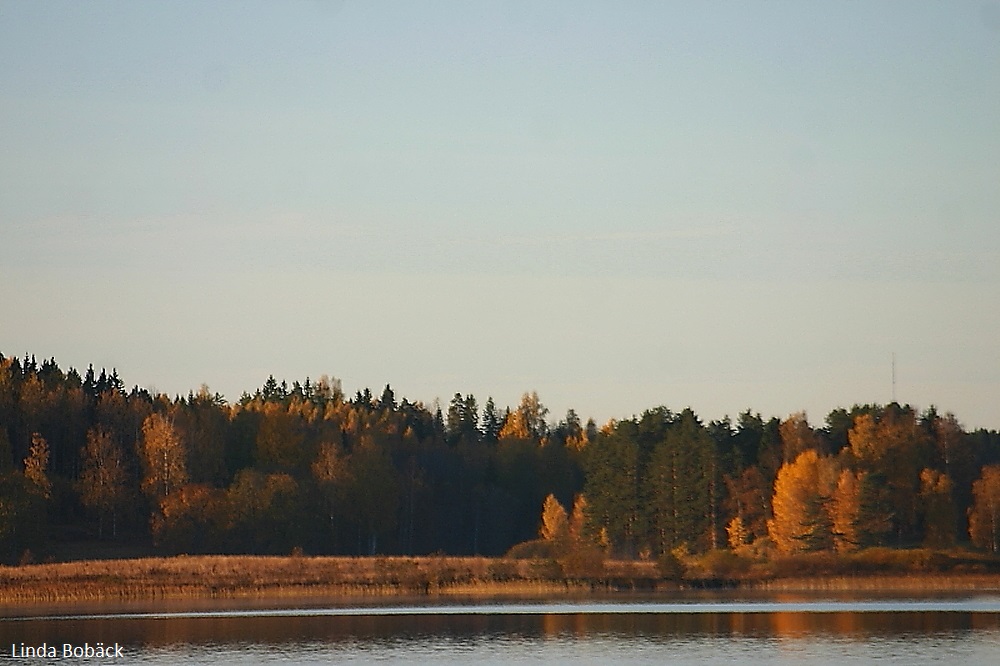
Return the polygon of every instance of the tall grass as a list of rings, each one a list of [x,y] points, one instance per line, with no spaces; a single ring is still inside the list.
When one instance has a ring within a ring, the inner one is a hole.
[[[170,558],[77,561],[66,563],[0,567],[0,602],[36,601],[131,600],[135,599],[261,597],[324,595],[445,595],[449,594],[516,595],[564,592],[594,587],[602,582],[568,581],[551,561],[502,559],[479,557],[393,557],[359,558],[329,557],[182,556]],[[610,567],[621,578],[652,575],[640,565],[638,572],[632,562]]]
[[[683,579],[665,582],[655,561],[606,561],[599,578],[568,577],[554,560],[471,557],[378,557],[372,558],[310,557],[209,556],[81,561],[0,568],[0,604],[35,602],[228,598],[334,597],[439,595],[506,596],[574,595],[633,590],[662,591],[720,583],[758,590],[885,590],[930,591],[959,590],[1000,590],[1000,568],[995,560],[971,553],[875,549],[849,556],[820,553],[760,562],[721,552],[687,560]]]
[[[689,580],[721,579],[747,589],[778,590],[890,590],[927,591],[966,590],[979,589],[1000,590],[1000,560],[983,553],[958,549],[949,550],[872,548],[849,554],[819,552],[764,559],[756,559],[738,556],[729,551],[717,551],[685,560],[685,578]]]

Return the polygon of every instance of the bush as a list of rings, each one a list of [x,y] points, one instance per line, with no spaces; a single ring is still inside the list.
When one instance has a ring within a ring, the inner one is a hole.
[[[604,577],[605,570],[604,563],[604,553],[596,546],[590,546],[586,544],[577,544],[568,551],[563,557],[559,558],[559,562],[568,577],[580,579],[600,579]]]
[[[895,549],[880,547],[861,551],[853,555],[853,559],[859,568],[867,571],[890,572],[938,572],[950,569],[954,564],[953,560],[947,553],[928,549]]]
[[[729,550],[712,550],[702,556],[695,558],[687,573],[689,577],[724,579],[730,579],[739,578],[748,571],[752,562],[746,558],[740,556]]]
[[[529,566],[529,575],[532,579],[546,581],[560,581],[565,579],[564,572],[560,564],[553,559],[533,559],[528,562]]]
[[[657,569],[662,579],[673,581],[680,581],[684,576],[687,569],[676,553],[668,551],[661,554],[657,561]]]
[[[513,559],[555,559],[555,554],[552,542],[542,539],[527,541],[515,545],[507,552],[506,557]]]

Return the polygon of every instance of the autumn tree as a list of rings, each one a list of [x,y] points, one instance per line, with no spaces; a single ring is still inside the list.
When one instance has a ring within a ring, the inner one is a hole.
[[[838,552],[843,553],[852,551],[857,549],[860,543],[859,526],[859,517],[861,513],[861,498],[862,482],[865,472],[857,473],[848,469],[843,469],[840,474],[830,502],[830,512],[832,527],[834,548]]]
[[[508,412],[497,437],[501,440],[526,440],[531,437],[531,433],[528,427],[523,414],[519,411],[514,411]]]
[[[583,541],[590,540],[589,503],[585,495],[582,492],[575,497],[571,513],[569,517],[569,531],[571,539],[575,541]]]
[[[280,402],[269,402],[262,406],[256,441],[256,463],[259,468],[269,471],[300,471],[308,468],[313,459],[312,452],[306,445],[306,425],[290,406]]]
[[[561,563],[564,571],[568,576],[593,578],[602,576],[604,572],[604,551],[594,538],[589,528],[589,504],[585,495],[581,493],[575,497],[568,523],[568,534],[569,548]]]
[[[729,525],[738,519],[740,542],[748,545],[768,536],[767,521],[771,514],[772,482],[767,480],[758,465],[751,465],[736,476],[725,475],[724,480],[727,492],[724,505],[727,516],[732,516],[727,524],[727,533],[730,533]]]
[[[872,473],[874,479],[882,477],[889,504],[893,507],[893,527],[898,540],[916,536],[920,512],[920,471],[929,466],[930,452],[930,442],[925,431],[918,426],[913,409],[891,405],[878,412],[859,413],[848,435],[851,451],[861,468]]]
[[[51,498],[52,484],[47,473],[50,456],[50,451],[47,441],[38,433],[33,433],[31,441],[31,445],[28,457],[24,461],[24,474],[28,481],[32,483],[39,495],[45,499]]]
[[[727,541],[729,548],[735,552],[740,553],[746,550],[750,544],[752,538],[750,533],[744,524],[742,517],[737,515],[726,525]]]
[[[202,484],[187,484],[164,498],[160,504],[160,512],[152,518],[152,536],[156,545],[174,552],[195,553],[218,551],[221,547],[226,536],[228,517],[225,491]],[[258,526],[264,533],[269,533],[269,526],[263,524]]]
[[[973,483],[973,492],[974,502],[969,514],[969,532],[972,542],[978,547],[988,550],[993,553],[1000,553],[1000,465],[987,465],[982,470],[981,477]]]
[[[82,440],[77,450],[75,464],[80,465],[84,460],[78,451],[86,448],[88,431],[98,428],[112,437],[121,457],[121,465],[126,475],[126,484],[130,492],[139,492],[144,474],[142,425],[154,410],[154,404],[165,415],[170,408],[169,401],[162,397],[157,399],[141,393],[128,397],[117,391],[105,391],[97,397],[93,406],[93,418],[88,420],[82,434]],[[145,530],[148,524],[144,509],[134,505],[134,510],[116,512],[119,527],[125,528],[133,520],[135,526]]]
[[[839,552],[850,552],[860,548],[884,544],[893,527],[893,510],[890,496],[883,477],[864,470],[843,469],[840,473],[828,505],[832,526],[834,548]]]
[[[142,487],[147,494],[158,502],[188,482],[185,445],[170,420],[160,414],[154,413],[145,419],[142,426],[142,448],[145,471]]]
[[[920,495],[923,507],[924,544],[929,547],[946,548],[953,546],[957,538],[957,513],[953,497],[953,482],[947,474],[926,467],[920,474],[921,484]]]
[[[778,471],[772,503],[774,516],[768,523],[769,535],[781,553],[787,554],[826,549],[832,545],[832,527],[826,504],[836,482],[835,465],[832,459],[820,456],[814,449],[809,449],[798,456],[794,462],[784,464]]]
[[[123,452],[112,434],[98,426],[90,429],[87,434],[87,443],[82,453],[83,459],[83,468],[79,483],[81,500],[84,506],[96,510],[98,514],[98,536],[103,539],[105,520],[110,517],[113,538],[117,536],[118,512],[127,498],[126,487],[126,473]]]
[[[567,410],[566,416],[564,420],[558,423],[554,431],[550,433],[550,440],[554,439],[568,450],[576,452],[582,451],[586,446],[588,442],[588,433],[584,428],[580,419],[576,411],[571,408]]]
[[[319,487],[324,500],[326,513],[329,520],[328,524],[331,534],[335,529],[336,506],[343,496],[348,474],[346,462],[338,446],[330,442],[325,442],[320,445],[318,455],[311,467],[312,474]]]
[[[523,394],[521,401],[517,408],[511,411],[499,434],[500,439],[528,439],[541,440],[547,433],[547,425],[546,420],[549,410],[540,402],[537,392]]]
[[[240,472],[226,492],[228,508],[231,518],[231,538],[235,546],[242,551],[260,554],[287,554],[297,547],[304,548],[314,532],[314,519],[322,517],[315,516],[309,511],[300,484],[288,473],[265,474],[249,468]],[[201,520],[212,520],[212,499],[210,495],[207,502],[192,503],[192,508],[198,509],[194,516]],[[171,499],[166,506],[174,504]]]
[[[542,518],[539,534],[545,540],[554,544],[558,547],[564,547],[569,535],[569,522],[566,510],[553,494],[549,494],[546,498],[543,505]]]
[[[947,413],[943,416],[939,415],[935,409],[931,408],[923,415],[923,424],[930,434],[935,452],[933,467],[946,474],[952,482],[952,496],[954,501],[956,514],[963,524],[956,526],[958,534],[966,532],[964,524],[968,509],[972,503],[972,483],[979,475],[983,461],[979,460],[973,438],[963,428],[954,414]]]
[[[593,578],[601,576],[604,570],[604,553],[598,542],[591,537],[588,530],[587,501],[584,495],[577,495],[574,501],[572,514],[568,516],[564,507],[553,494],[549,494],[544,501],[539,532],[542,544],[530,543],[523,544],[544,552],[558,564],[564,575],[573,578]]]

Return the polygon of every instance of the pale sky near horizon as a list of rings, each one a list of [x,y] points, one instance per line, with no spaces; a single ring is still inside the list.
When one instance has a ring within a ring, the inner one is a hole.
[[[26,2],[0,0],[0,353],[55,358],[62,367],[115,367],[126,382],[178,395],[206,384],[233,401],[268,378],[339,377],[347,392],[391,384],[399,397],[446,404],[455,391],[514,406],[523,392],[536,390],[555,421],[571,406],[584,418],[624,418],[653,406],[693,407],[705,421],[751,409],[771,417],[805,409],[815,426],[835,407],[892,400],[891,357],[896,353],[898,401],[953,412],[968,428],[1000,426],[1000,2],[916,2]]]

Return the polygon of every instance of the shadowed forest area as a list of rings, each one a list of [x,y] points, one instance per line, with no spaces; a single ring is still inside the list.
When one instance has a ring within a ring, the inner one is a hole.
[[[1000,550],[1000,433],[992,429],[967,432],[953,415],[896,404],[835,408],[820,427],[801,414],[766,419],[749,410],[735,418],[703,423],[691,409],[652,408],[635,417],[597,425],[571,411],[556,421],[533,392],[511,408],[457,393],[445,407],[429,406],[397,397],[388,385],[377,395],[367,389],[346,397],[338,380],[268,381],[232,405],[206,389],[176,398],[126,386],[116,372],[61,370],[55,361],[0,356],[0,559],[9,563],[107,556],[178,553],[356,555],[561,555],[566,569],[602,558],[655,560],[666,565],[694,554],[719,552],[760,560],[817,552],[847,554],[869,548],[977,548],[992,554]]]

